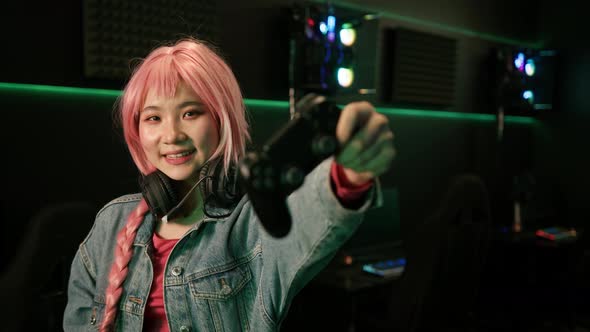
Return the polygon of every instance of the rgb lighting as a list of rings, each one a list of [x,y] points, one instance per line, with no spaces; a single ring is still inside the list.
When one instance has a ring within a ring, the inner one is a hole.
[[[334,16],[330,15],[327,19],[327,25],[328,31],[333,31],[335,30],[336,22],[336,18]]]
[[[349,16],[345,18],[336,13],[330,4],[326,9],[322,6],[307,5],[303,6],[294,6],[291,17],[293,26],[291,30],[290,57],[290,83],[295,92],[316,91],[329,94],[354,93],[360,90],[356,86],[358,79],[354,77],[356,50],[353,46],[362,35],[360,13],[355,17]]]
[[[327,39],[331,42],[334,42],[336,38],[335,37],[335,32],[331,31],[329,31],[327,35]]]
[[[325,35],[326,33],[327,35],[328,29],[328,28],[325,22],[321,21],[323,22],[320,22],[319,28],[321,33]]]
[[[345,46],[349,47],[353,45],[356,40],[356,30],[353,28],[348,24],[343,24],[343,26],[339,33],[340,39],[342,44]]]
[[[527,90],[523,92],[523,97],[529,104],[533,104],[534,100],[534,95],[532,91],[531,90]]]
[[[534,75],[535,71],[535,63],[533,59],[528,59],[525,66],[525,72],[529,77]]]
[[[339,68],[337,72],[337,74],[338,84],[343,87],[346,88],[351,86],[354,80],[354,74],[352,69],[348,68]]]
[[[522,72],[524,70],[525,58],[524,54],[522,53],[518,53],[514,60],[514,64],[517,69]]]

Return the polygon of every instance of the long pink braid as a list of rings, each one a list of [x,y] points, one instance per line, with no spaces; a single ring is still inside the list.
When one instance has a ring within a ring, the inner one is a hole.
[[[133,252],[133,243],[144,216],[147,212],[149,208],[145,200],[146,199],[142,199],[139,204],[129,216],[125,227],[118,233],[117,240],[117,244],[114,255],[114,259],[108,279],[109,284],[106,290],[106,305],[104,313],[104,318],[100,328],[100,332],[109,332],[114,330],[114,325],[117,313],[118,305],[123,289],[123,284],[128,273],[128,265],[131,259]]]

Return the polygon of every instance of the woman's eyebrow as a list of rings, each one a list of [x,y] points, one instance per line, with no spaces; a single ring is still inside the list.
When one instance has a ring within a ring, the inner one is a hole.
[[[176,106],[177,109],[182,109],[186,107],[191,106],[203,107],[205,105],[201,102],[197,101],[185,101]],[[141,110],[141,112],[148,111],[159,111],[162,109],[158,106],[154,105],[150,105]]]
[[[140,112],[151,111],[158,111],[161,109],[157,106],[147,106],[140,111]]]
[[[192,106],[203,107],[204,105],[202,102],[198,101],[185,101],[177,106],[177,109],[182,109],[188,106]]]

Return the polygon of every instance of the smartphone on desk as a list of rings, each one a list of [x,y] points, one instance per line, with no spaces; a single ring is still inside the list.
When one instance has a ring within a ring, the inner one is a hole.
[[[363,271],[376,275],[383,277],[387,277],[400,276],[404,271],[406,263],[405,256],[400,258],[392,259],[365,264],[362,266]]]

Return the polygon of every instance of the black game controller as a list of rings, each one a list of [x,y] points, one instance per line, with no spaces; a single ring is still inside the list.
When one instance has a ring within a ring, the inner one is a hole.
[[[292,221],[286,202],[287,196],[302,185],[305,177],[310,172],[324,159],[336,153],[339,147],[336,137],[336,127],[341,111],[335,104],[328,102],[324,96],[308,94],[297,103],[295,115],[287,124],[279,129],[263,146],[261,151],[247,153],[239,165],[239,182],[248,195],[252,205],[263,226],[269,234],[275,237],[283,237],[289,233]]]

